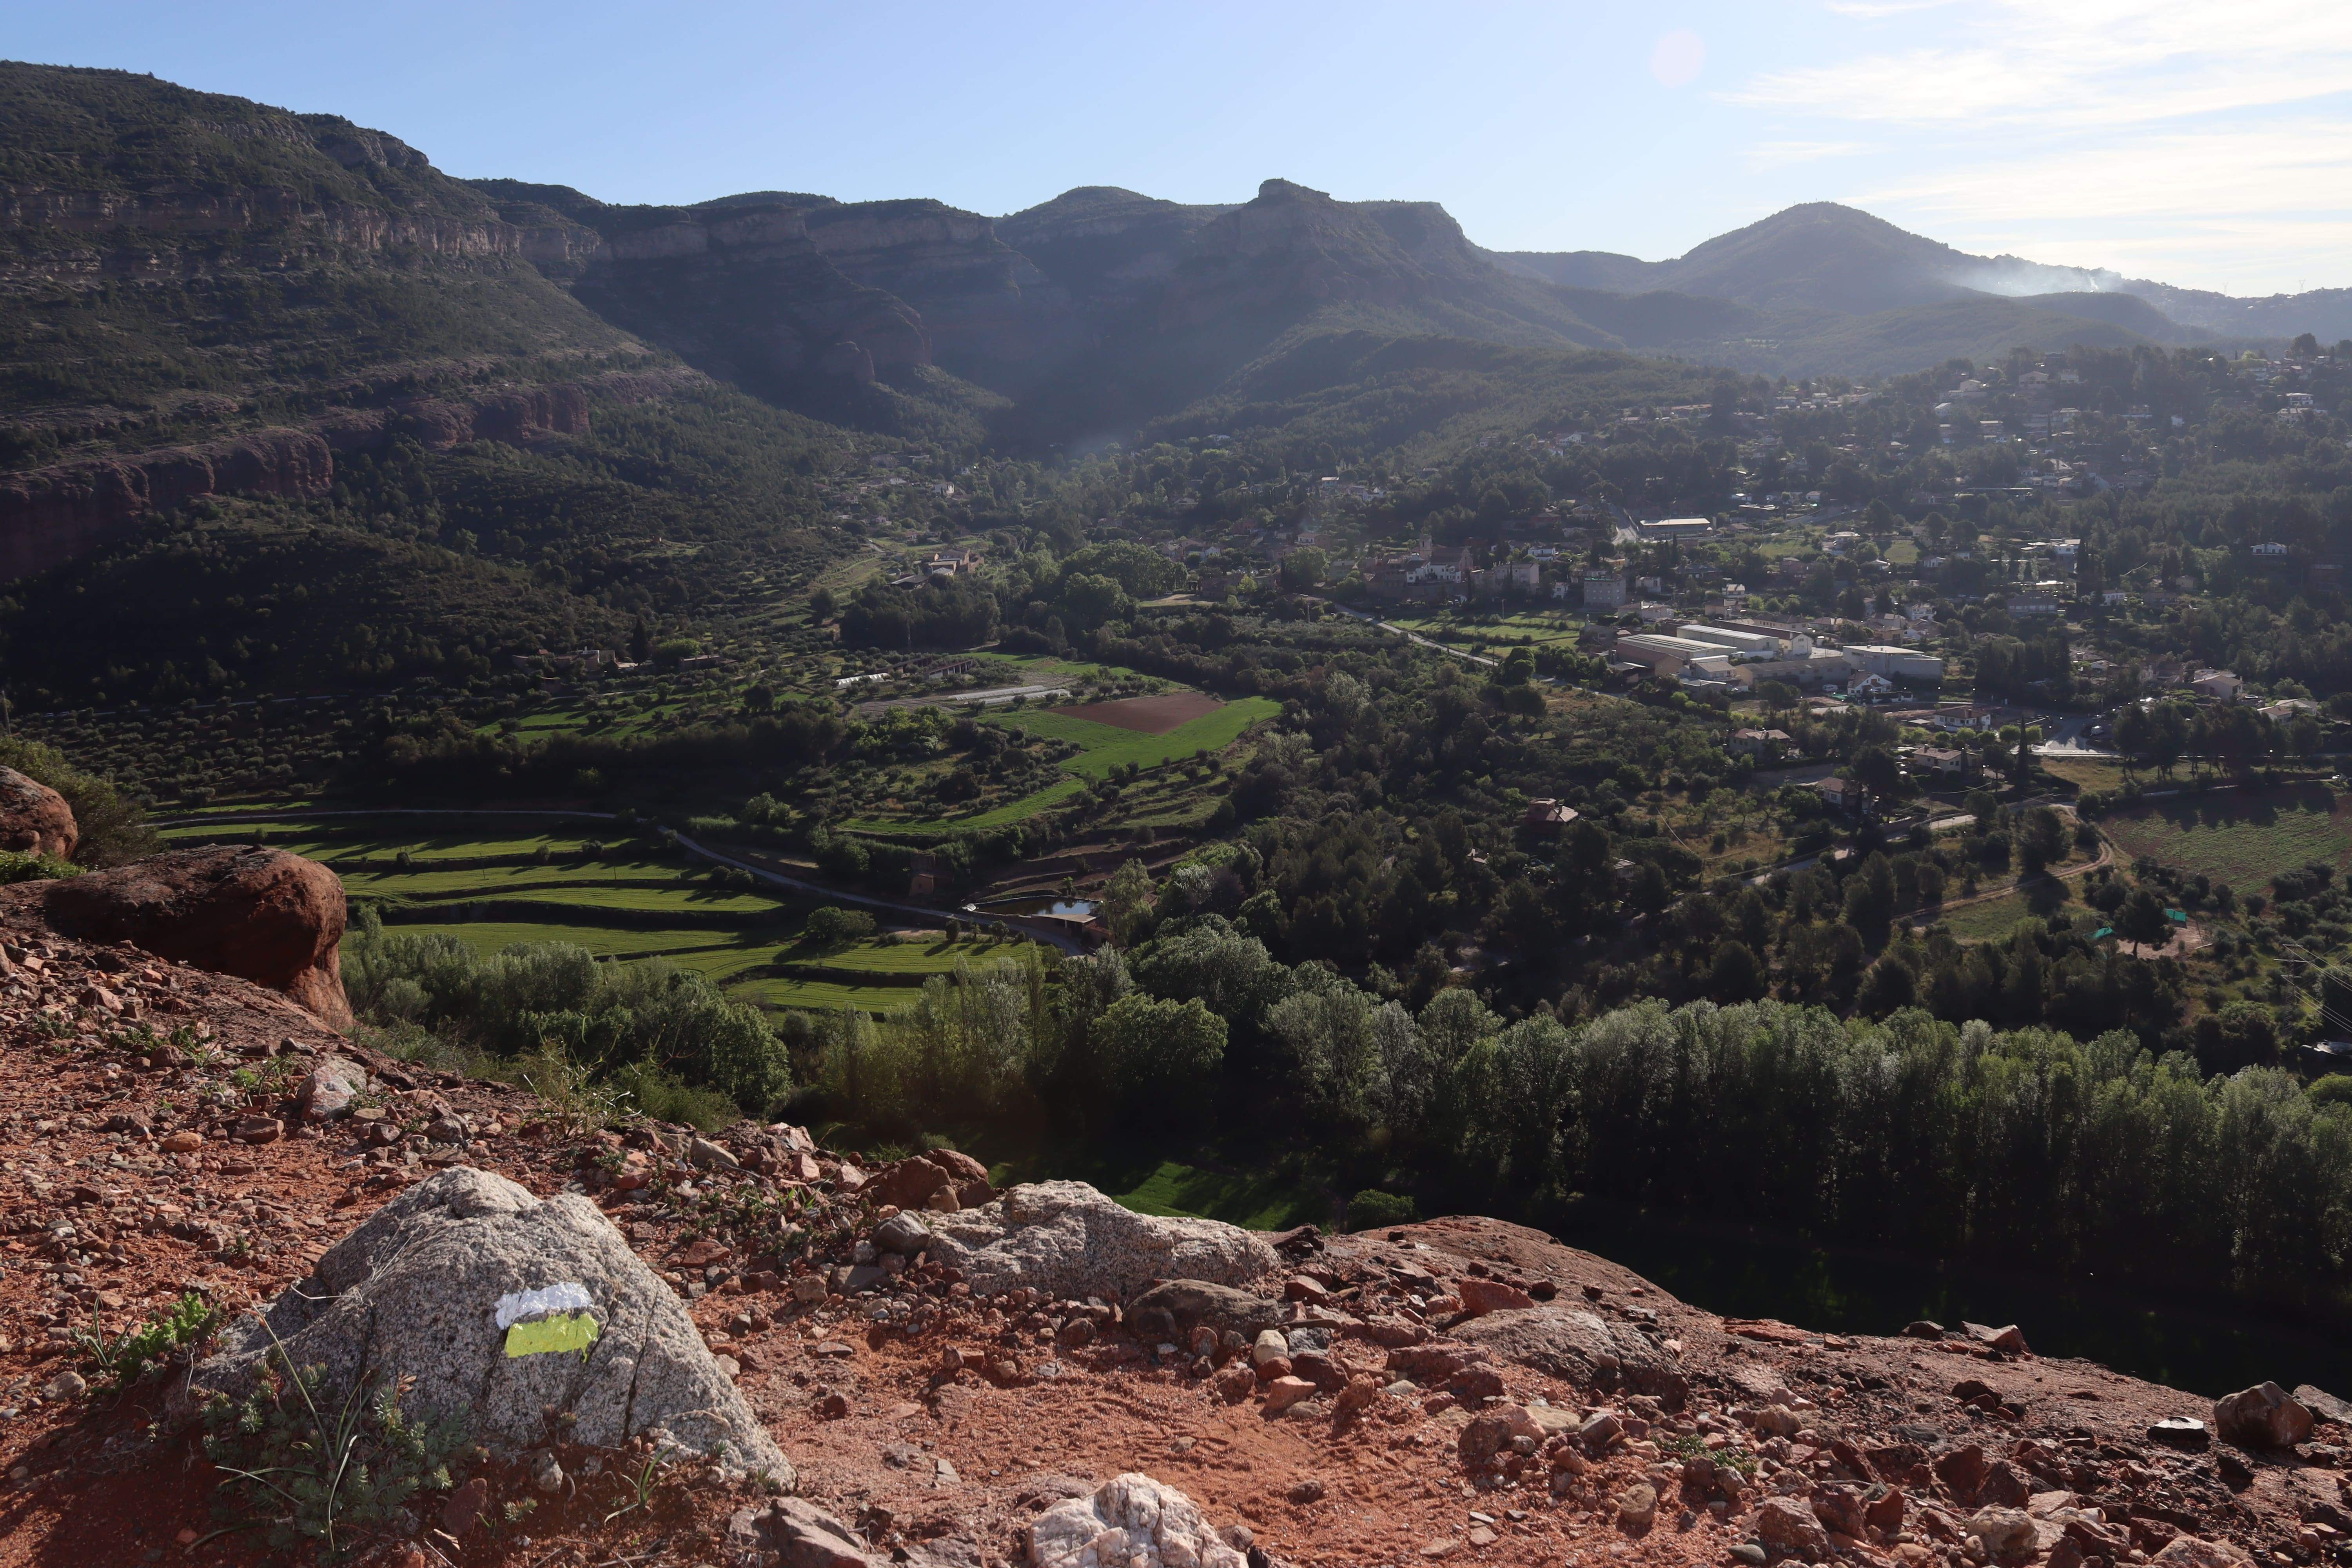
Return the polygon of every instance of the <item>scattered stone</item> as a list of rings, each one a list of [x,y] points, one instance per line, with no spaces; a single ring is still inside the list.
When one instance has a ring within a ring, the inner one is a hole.
[[[205,1141],[202,1134],[192,1130],[180,1130],[167,1134],[160,1141],[159,1147],[166,1152],[178,1153],[193,1152],[202,1148]]]
[[[78,1372],[68,1369],[59,1373],[44,1386],[44,1394],[48,1398],[61,1400],[78,1398],[88,1392],[89,1384]]]
[[[1497,1357],[1568,1382],[1607,1389],[1624,1387],[1656,1397],[1665,1410],[1679,1410],[1687,1398],[1688,1384],[1666,1351],[1636,1329],[1613,1330],[1588,1309],[1555,1302],[1492,1314],[1461,1324],[1452,1331],[1459,1340],[1486,1348]]]
[[[308,1121],[320,1122],[348,1115],[358,1097],[367,1090],[366,1071],[357,1064],[339,1055],[330,1055],[314,1067],[304,1079],[297,1096],[301,1116]]]
[[[284,1124],[278,1119],[247,1115],[232,1125],[231,1133],[236,1140],[251,1144],[263,1144],[276,1142],[283,1135]]]
[[[1999,1328],[1964,1321],[1963,1331],[1974,1340],[1991,1348],[2013,1354],[2029,1354],[2026,1342],[2021,1329],[2015,1324]]]
[[[1514,1439],[1523,1437],[1540,1443],[1546,1433],[1526,1408],[1514,1405],[1503,1405],[1479,1413],[1464,1427],[1457,1440],[1457,1457],[1466,1470],[1475,1471],[1499,1452],[1511,1448]]]
[[[1118,1475],[1087,1499],[1064,1500],[1043,1512],[1029,1528],[1029,1568],[1094,1568],[1097,1564],[1118,1564],[1119,1568],[1249,1568],[1248,1560],[1211,1529],[1195,1504],[1182,1493],[1139,1473]]]
[[[1239,1289],[1198,1279],[1176,1279],[1145,1291],[1129,1304],[1129,1316],[1138,1318],[1153,1311],[1164,1311],[1178,1330],[1202,1324],[1220,1332],[1230,1330],[1252,1338],[1284,1321],[1280,1304]]]
[[[2152,1441],[2184,1448],[2200,1449],[2208,1446],[2211,1434],[2204,1421],[2192,1417],[2167,1417],[2147,1427],[2146,1436]]]
[[[2341,1425],[2352,1426],[2352,1405],[2309,1384],[2297,1385],[2294,1393],[2294,1399],[2313,1413],[2315,1420],[2331,1422]]]
[[[1945,1331],[1942,1326],[1931,1321],[1920,1320],[1907,1323],[1901,1332],[1906,1336],[1931,1341],[1940,1341],[1944,1336]]]
[[[1261,1278],[1279,1266],[1279,1257],[1265,1241],[1239,1227],[1206,1219],[1147,1216],[1125,1208],[1085,1183],[1052,1182],[1016,1186],[984,1206],[942,1216],[932,1224],[932,1258],[961,1270],[975,1294],[992,1295],[1024,1286],[1058,1297],[1135,1296],[1156,1279],[1184,1279],[1234,1286]]]
[[[902,1213],[882,1222],[873,1232],[872,1241],[878,1251],[909,1257],[921,1253],[930,1243],[930,1234],[919,1220],[908,1214]]]
[[[2037,1536],[2031,1516],[2014,1508],[1987,1507],[1974,1513],[1963,1526],[1964,1532],[1977,1541],[1989,1557],[1998,1562],[2021,1563],[2034,1555]]]
[[[1294,1484],[1286,1494],[1287,1499],[1293,1505],[1305,1506],[1321,1500],[1326,1494],[1326,1486],[1321,1480],[1310,1478]]]
[[[1517,1287],[1497,1280],[1470,1277],[1460,1280],[1457,1290],[1465,1310],[1475,1317],[1482,1317],[1498,1311],[1531,1309],[1535,1304],[1533,1298]]]
[[[477,1476],[455,1489],[444,1505],[440,1514],[441,1528],[453,1537],[463,1538],[478,1521],[488,1504],[489,1484],[488,1479]]]
[[[1298,1404],[1314,1396],[1318,1391],[1314,1384],[1294,1376],[1276,1376],[1266,1384],[1265,1408],[1267,1415],[1279,1415]]]
[[[696,1135],[688,1141],[687,1154],[688,1162],[698,1169],[733,1172],[740,1169],[740,1162],[730,1150],[706,1137]]]
[[[866,1552],[862,1540],[839,1520],[803,1499],[783,1496],[761,1507],[739,1510],[730,1519],[726,1540],[731,1561],[748,1563],[783,1563],[794,1568],[879,1568],[890,1560]]]
[[[1279,1330],[1270,1328],[1258,1332],[1251,1351],[1251,1359],[1254,1365],[1263,1366],[1277,1359],[1287,1360],[1289,1349],[1286,1338]]]
[[[1629,1533],[1639,1534],[1649,1530],[1654,1521],[1659,1499],[1654,1488],[1647,1483],[1637,1483],[1621,1493],[1617,1500],[1619,1527]]]
[[[2176,1537],[2152,1556],[2148,1568],[2231,1568],[2247,1561],[2246,1555],[2228,1543],[2212,1542],[2184,1533]]]
[[[1774,1558],[1795,1558],[1806,1563],[1820,1563],[1831,1560],[1833,1554],[1827,1532],[1811,1508],[1801,1500],[1786,1497],[1768,1497],[1759,1505],[1755,1521],[1756,1537],[1767,1553]]]
[[[2273,1381],[2217,1399],[2213,1406],[2213,1426],[2222,1441],[2252,1449],[2285,1449],[2308,1439],[2314,1425],[2312,1413]]]

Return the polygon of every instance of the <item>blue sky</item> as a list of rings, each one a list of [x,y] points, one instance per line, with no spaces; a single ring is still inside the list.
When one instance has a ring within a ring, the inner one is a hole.
[[[0,53],[38,61],[128,68],[393,132],[451,173],[568,183],[610,201],[690,201],[751,188],[808,189],[849,200],[920,195],[1000,215],[1082,184],[1115,184],[1187,202],[1242,200],[1278,174],[1349,198],[1434,198],[1494,248],[1621,250],[1656,259],[1801,200],[1843,200],[1962,247],[2247,293],[2352,284],[2352,4],[2345,0],[1748,0],[1743,4],[1112,4],[649,5],[417,1],[397,7],[83,0],[12,9]]]

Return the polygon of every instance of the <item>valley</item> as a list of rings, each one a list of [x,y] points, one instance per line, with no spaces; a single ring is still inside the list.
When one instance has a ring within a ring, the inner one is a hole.
[[[1039,1542],[1132,1506],[1191,1519],[1139,1469],[1179,1475],[1221,1526],[1137,1551],[1146,1568],[1540,1559],[1909,1568],[2298,1568],[2352,1556],[2338,1339],[2352,1317],[2352,306],[2336,288],[2255,299],[1953,247],[1838,202],[1805,201],[1667,258],[1484,247],[1435,200],[1349,200],[1283,177],[1198,203],[1093,184],[997,216],[934,198],[776,190],[637,204],[451,160],[375,129],[122,71],[0,62],[0,1563],[260,1559],[282,1558],[514,1568],[1081,1562]],[[387,1406],[446,1369],[344,1382],[343,1446],[387,1479],[334,1542],[320,1507],[239,1485],[292,1444],[300,1366],[237,1384],[245,1415],[164,1405],[268,1322],[348,1371],[353,1306],[411,1289],[472,1383],[469,1445]],[[237,1518],[205,1535],[189,1475]],[[178,1467],[152,1506],[108,1489]],[[604,1387],[620,1342],[656,1370]]]

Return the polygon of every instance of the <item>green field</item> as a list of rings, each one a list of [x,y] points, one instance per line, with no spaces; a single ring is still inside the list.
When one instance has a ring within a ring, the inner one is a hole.
[[[899,942],[874,940],[831,950],[798,945],[786,952],[784,962],[869,971],[878,973],[921,974],[951,973],[960,960],[978,964],[1016,956],[1028,943],[1020,941],[969,940],[950,942],[943,938],[919,942]]]
[[[1518,613],[1494,619],[1461,620],[1448,615],[1386,617],[1391,623],[1426,637],[1462,647],[1485,642],[1499,645],[1526,642],[1537,645],[1576,642],[1583,629],[1583,619],[1540,613]]]
[[[1151,735],[1055,712],[1034,710],[991,714],[991,720],[1081,748],[1079,755],[1063,760],[1061,767],[1083,779],[1098,780],[1108,777],[1113,768],[1132,764],[1148,768],[1192,755],[1197,751],[1219,752],[1237,739],[1251,724],[1276,717],[1281,710],[1280,704],[1268,698],[1247,698],[1228,703],[1219,710],[1192,721],[1163,735]]]
[[[2006,937],[2020,921],[2039,918],[2025,893],[2013,893],[1952,910],[1942,921],[1955,938],[1963,942],[1997,941]]]
[[[2049,775],[2074,784],[2084,789],[2113,793],[2120,789],[2126,776],[2119,763],[2101,758],[2065,757],[2042,757],[2036,759],[2037,765]]]
[[[855,831],[919,837],[1010,826],[1076,796],[1088,783],[1108,779],[1113,770],[1130,764],[1148,769],[1189,758],[1198,751],[1221,752],[1251,725],[1278,715],[1281,706],[1268,698],[1239,700],[1158,737],[1039,709],[995,709],[984,720],[1080,748],[1077,755],[1063,759],[1058,766],[1068,775],[1015,800],[963,816],[930,816],[903,819],[870,817],[854,819],[843,825]],[[1213,810],[1214,801],[1187,801],[1130,818],[1140,825],[1173,826],[1197,825]]]
[[[772,1010],[836,1011],[843,1008],[878,1014],[901,1010],[913,1005],[920,992],[907,986],[860,986],[837,982],[764,975],[740,981],[727,987],[730,996]]]
[[[2126,861],[2143,856],[2250,892],[2263,889],[2276,874],[2318,860],[2340,868],[2352,865],[2352,803],[2322,784],[2257,792],[2239,790],[2160,801],[2107,817],[2099,826]]]
[[[938,816],[904,820],[876,818],[854,819],[843,825],[851,829],[907,835],[941,835],[961,831],[1003,826],[1024,819],[1077,794],[1085,785],[1085,780],[1064,779],[1017,799],[978,813],[958,816]]]
[[[626,836],[618,824],[589,822],[573,830],[513,837],[467,834],[457,830],[411,835],[373,832],[356,826],[343,831],[320,821],[299,819],[257,819],[252,821],[166,826],[160,835],[171,844],[245,842],[257,831],[264,833],[270,846],[329,862],[359,856],[390,858],[405,850],[417,861],[509,857],[528,860],[543,847],[556,863],[577,856],[582,843],[592,840],[610,842]],[[369,820],[372,826],[386,821],[381,817]]]
[[[347,858],[328,860],[352,893],[425,898],[449,892],[510,894],[593,887],[671,886],[678,884],[679,866],[645,861],[586,860],[512,863],[445,869],[400,870],[396,867],[380,864],[359,869]]]

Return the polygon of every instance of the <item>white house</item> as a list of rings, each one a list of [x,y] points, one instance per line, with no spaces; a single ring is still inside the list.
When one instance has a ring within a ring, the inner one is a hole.
[[[2235,700],[2243,688],[2243,680],[2232,672],[2225,670],[2207,669],[2199,672],[2189,683],[2193,689],[2201,695],[2223,701]]]

